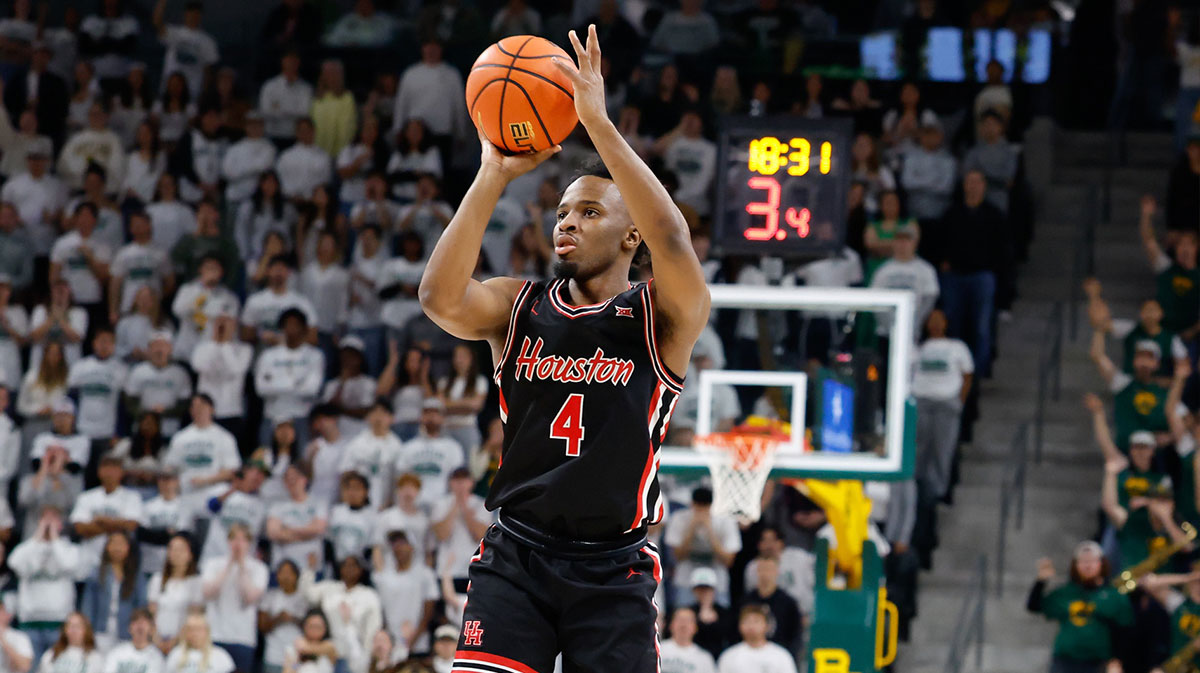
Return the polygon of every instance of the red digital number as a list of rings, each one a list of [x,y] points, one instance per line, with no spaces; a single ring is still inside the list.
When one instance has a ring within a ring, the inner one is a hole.
[[[584,394],[574,393],[569,395],[552,422],[549,436],[553,439],[561,439],[567,441],[566,456],[575,457],[580,455],[581,444],[585,434],[585,429],[583,425],[582,413]]]
[[[781,189],[777,180],[771,177],[759,176],[750,177],[747,183],[751,189],[766,190],[766,200],[748,203],[745,207],[746,212],[752,215],[761,215],[766,217],[765,226],[748,228],[744,232],[744,236],[747,240],[756,241],[764,241],[779,237],[786,236],[785,232],[779,232],[779,210]]]
[[[788,225],[795,229],[800,238],[807,238],[811,230],[810,226],[811,216],[809,209],[805,208],[798,209],[794,208],[788,208],[785,214],[785,219]]]

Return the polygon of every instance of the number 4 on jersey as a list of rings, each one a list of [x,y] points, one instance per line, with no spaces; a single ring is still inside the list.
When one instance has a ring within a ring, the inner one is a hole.
[[[582,416],[584,395],[579,393],[574,393],[569,395],[552,422],[549,438],[566,440],[566,455],[572,457],[579,456],[581,446],[585,433]]]

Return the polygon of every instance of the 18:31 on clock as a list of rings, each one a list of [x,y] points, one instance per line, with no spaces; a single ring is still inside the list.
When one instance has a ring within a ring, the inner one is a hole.
[[[729,117],[724,119],[720,131],[717,211],[713,214],[714,242],[722,252],[789,257],[818,257],[840,248],[845,238],[845,197],[850,177],[848,154],[852,125],[849,119],[813,120],[789,117]]]

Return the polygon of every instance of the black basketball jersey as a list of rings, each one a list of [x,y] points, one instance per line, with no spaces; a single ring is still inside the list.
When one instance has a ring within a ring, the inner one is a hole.
[[[498,509],[549,534],[575,540],[608,540],[660,521],[665,513],[657,477],[659,450],[684,382],[663,364],[657,353],[653,302],[649,283],[639,284],[601,304],[573,307],[562,297],[567,281],[525,282],[514,301],[505,346],[495,372],[504,431],[502,457],[487,500],[488,510]]]

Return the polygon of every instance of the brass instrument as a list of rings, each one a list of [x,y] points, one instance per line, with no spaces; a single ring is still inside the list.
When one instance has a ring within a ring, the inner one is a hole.
[[[1155,551],[1144,560],[1122,571],[1112,582],[1113,586],[1122,594],[1127,594],[1136,588],[1142,577],[1156,570],[1167,562],[1172,556],[1191,543],[1197,536],[1197,531],[1190,523],[1184,522],[1181,527],[1185,535],[1183,540],[1165,546]]]
[[[1165,673],[1196,673],[1199,669],[1195,662],[1195,658],[1200,652],[1200,637],[1193,640],[1176,652],[1159,667]]]

